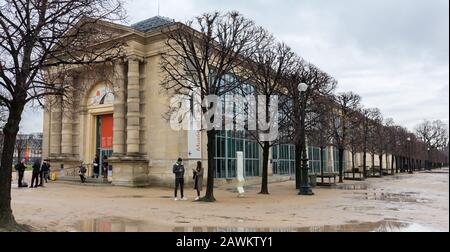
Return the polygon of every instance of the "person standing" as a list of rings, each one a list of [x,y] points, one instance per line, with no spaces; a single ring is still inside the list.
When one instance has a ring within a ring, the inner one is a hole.
[[[194,176],[193,174],[194,184],[194,189],[196,190],[197,194],[197,196],[195,200],[198,201],[200,198],[200,193],[203,189],[203,180],[204,170],[202,166],[202,162],[199,161],[198,160],[196,169],[193,170]]]
[[[40,174],[41,179],[40,186],[43,186],[43,180],[45,180],[45,183],[48,183],[50,168],[50,166],[47,161],[44,161],[42,165],[41,172],[41,176]]]
[[[79,168],[79,174],[81,181],[81,183],[85,183],[86,179],[85,175],[87,171],[87,169],[84,163],[85,162],[82,162]]]
[[[18,174],[18,186],[19,188],[26,187],[23,184],[24,173],[26,169],[25,162],[27,161],[24,159],[22,159],[20,163],[16,164],[15,168]]]
[[[40,171],[41,169],[41,163],[39,159],[36,159],[32,167],[33,169],[32,174],[32,178],[30,188],[36,188],[38,187]],[[33,185],[35,181],[35,185],[33,187]]]
[[[177,201],[178,199],[177,197],[178,187],[180,187],[181,199],[182,200],[186,200],[188,199],[184,197],[184,177],[185,169],[183,163],[182,165],[182,160],[180,157],[175,164],[173,166],[173,172],[175,175],[175,187],[174,200]]]
[[[94,168],[92,178],[98,178],[99,176],[100,169],[99,158],[97,154],[96,153],[95,159],[93,161],[93,170]]]
[[[107,156],[104,156],[102,164],[102,168],[103,176],[104,178],[108,178],[108,169],[109,167],[108,160]]]

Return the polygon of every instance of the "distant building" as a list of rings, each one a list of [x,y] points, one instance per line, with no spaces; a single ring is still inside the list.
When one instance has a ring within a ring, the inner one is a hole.
[[[37,160],[42,160],[42,151],[43,133],[35,133],[33,134],[21,134],[17,135],[15,148],[13,158],[13,163],[15,164],[19,162],[20,160],[25,158],[29,164],[33,163]]]

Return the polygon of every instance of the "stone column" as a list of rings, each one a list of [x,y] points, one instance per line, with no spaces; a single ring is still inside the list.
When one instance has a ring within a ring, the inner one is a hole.
[[[51,112],[51,130],[50,151],[50,156],[55,157],[59,157],[61,154],[61,146],[62,124],[62,113],[61,109],[62,105],[62,98],[60,97],[55,97],[52,99]]]
[[[117,62],[115,69],[115,74],[116,76],[114,86],[115,95],[114,104],[114,108],[113,137],[113,152],[114,156],[121,156],[125,154],[127,150],[125,148],[125,115],[126,117],[125,102],[126,93],[125,86],[125,75],[124,77],[125,70],[123,62]]]
[[[136,57],[130,57],[128,60],[128,86],[127,90],[128,94],[127,104],[128,108],[127,113],[127,156],[135,156],[139,155],[140,149],[140,88],[139,84],[140,80],[139,65],[139,59]]]
[[[46,159],[50,156],[50,149],[51,129],[51,113],[49,103],[49,99],[45,98],[44,114],[43,123],[43,132],[42,157]]]
[[[329,146],[328,149],[328,167],[330,172],[334,172],[335,169],[334,164],[334,148],[333,146]]]
[[[73,115],[72,103],[73,101],[72,89],[69,88],[68,92],[64,98],[63,102],[62,123],[61,152],[62,156],[67,157],[73,156]],[[74,85],[72,77],[69,77],[67,81],[71,87]]]

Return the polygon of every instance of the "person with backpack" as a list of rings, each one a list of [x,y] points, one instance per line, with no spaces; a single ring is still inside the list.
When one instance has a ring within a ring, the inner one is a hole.
[[[15,168],[18,174],[18,186],[19,188],[26,187],[23,182],[24,174],[24,173],[26,169],[25,163],[26,161],[27,160],[23,159],[17,164],[16,164]]]
[[[85,166],[84,162],[82,162],[79,168],[79,174],[81,181],[81,183],[85,183],[86,179],[86,176],[85,175],[87,171],[86,164]]]
[[[174,200],[177,201],[178,199],[177,197],[178,187],[180,188],[181,196],[181,200],[186,200],[188,199],[184,197],[184,179],[185,169],[183,164],[182,163],[183,160],[180,157],[175,164],[173,166],[173,172],[175,175],[175,185]]]

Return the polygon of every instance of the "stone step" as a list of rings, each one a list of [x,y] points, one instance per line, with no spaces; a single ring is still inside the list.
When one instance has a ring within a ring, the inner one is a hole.
[[[86,178],[86,180],[84,184],[93,185],[103,185],[107,186],[111,185],[111,182],[108,181],[108,179],[102,178],[94,178],[88,177],[90,178]],[[55,182],[65,182],[77,184],[81,184],[81,181],[79,177],[65,176],[59,176]]]

